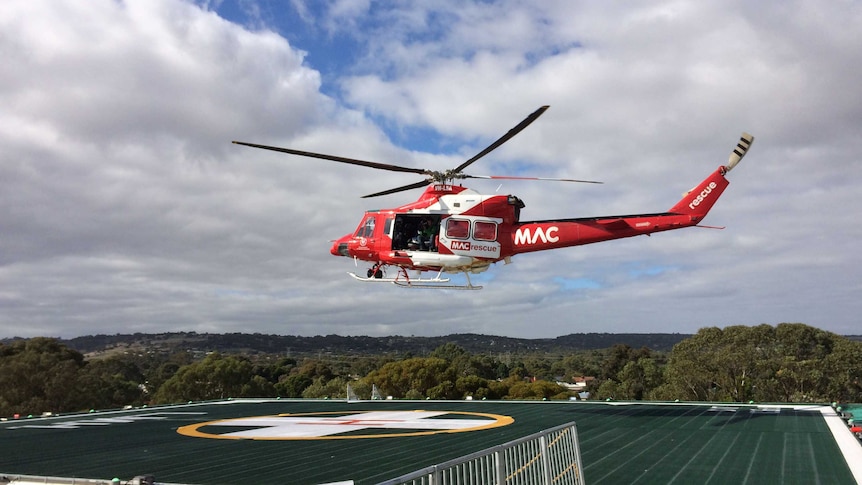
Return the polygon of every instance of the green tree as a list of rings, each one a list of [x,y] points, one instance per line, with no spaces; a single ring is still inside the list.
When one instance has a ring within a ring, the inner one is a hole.
[[[192,363],[194,360],[190,352],[183,351],[171,354],[166,360],[161,360],[157,363],[151,364],[150,368],[144,372],[145,383],[145,392],[150,396],[155,396],[162,384],[175,375],[181,367]]]
[[[824,377],[822,389],[817,397],[820,401],[857,402],[862,402],[862,342],[852,341],[845,338],[840,338],[835,341],[832,351],[823,361]]]
[[[292,372],[300,375],[304,375],[313,379],[321,376],[324,380],[329,380],[338,375],[332,368],[332,363],[321,359],[307,359],[297,368]]]
[[[254,374],[251,378],[250,381],[242,385],[239,397],[249,398],[254,397],[271,397],[275,396],[277,392],[273,383],[268,380],[263,376]]]
[[[765,324],[752,327],[733,326],[722,329],[711,327],[702,329],[695,335],[677,344],[671,353],[664,373],[665,383],[653,395],[666,399],[730,401],[743,402],[751,400],[763,401],[824,402],[835,400],[852,400],[862,398],[858,381],[862,367],[862,343],[850,341],[843,337],[801,324],[780,324],[774,327]]]
[[[371,372],[363,379],[368,385],[375,384],[383,395],[391,395],[395,397],[404,397],[411,390],[427,396],[428,391],[443,382],[448,381],[455,382],[455,373],[446,360],[434,357],[426,358],[412,358],[388,363],[379,369]]]
[[[225,357],[218,353],[212,353],[203,360],[184,366],[161,386],[154,400],[159,403],[164,403],[191,400],[201,400],[222,399],[232,397],[261,397],[259,396],[247,396],[246,393],[259,394],[267,392],[274,396],[275,390],[271,385],[267,388],[258,380],[256,385],[250,385],[253,377],[251,362],[246,358],[230,356]]]
[[[328,380],[321,376],[315,379],[313,383],[302,392],[302,398],[346,398],[346,392],[347,380],[342,377],[337,377]]]
[[[88,407],[101,409],[122,407],[126,405],[142,405],[146,398],[143,384],[145,379],[139,368],[133,362],[117,357],[108,357],[110,358],[87,361],[78,373],[76,387],[80,395],[81,403]]]
[[[623,388],[620,383],[613,379],[605,379],[599,386],[595,393],[595,397],[599,399],[627,399],[626,392]]]
[[[642,400],[651,396],[653,390],[660,386],[662,382],[662,373],[654,359],[647,357],[642,357],[635,361],[629,361],[618,374],[619,382],[619,389],[617,397],[622,399],[637,400]]]
[[[538,380],[534,382],[522,381],[512,384],[505,398],[510,399],[523,399],[527,400],[540,399],[568,399],[568,394],[564,388],[553,382],[542,380]]]
[[[275,386],[278,395],[282,397],[293,398],[297,398],[302,397],[303,391],[313,383],[313,379],[307,376],[298,374],[289,376],[278,382]]]
[[[467,396],[471,396],[476,399],[486,398],[490,396],[490,391],[488,388],[488,380],[475,375],[459,376],[455,383],[455,395],[457,399],[467,398]]]
[[[253,371],[255,375],[259,375],[263,377],[267,380],[273,383],[277,383],[292,372],[296,368],[297,364],[296,359],[290,358],[280,358],[268,365],[256,365]]]
[[[574,354],[568,355],[559,360],[554,362],[551,369],[555,376],[563,376],[567,381],[573,377],[580,376],[591,376],[596,377],[601,375],[601,362],[597,354],[593,352],[582,352]]]
[[[544,356],[532,356],[524,359],[524,363],[527,373],[525,377],[530,377],[542,380],[551,380],[555,377],[552,371],[552,364],[551,360]]]
[[[468,352],[462,347],[452,342],[448,342],[438,347],[429,354],[429,357],[434,358],[439,358],[451,363],[463,358],[469,358],[470,356]]]
[[[46,411],[59,412],[84,409],[84,403],[76,385],[79,370],[85,365],[83,355],[50,338],[34,338],[14,342],[9,345],[0,344],[0,411],[0,415],[41,413]]]

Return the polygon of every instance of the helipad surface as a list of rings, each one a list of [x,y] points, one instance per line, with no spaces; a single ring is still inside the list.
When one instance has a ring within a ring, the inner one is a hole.
[[[236,400],[93,414],[0,422],[0,474],[54,476],[106,479],[151,474],[160,483],[217,484],[275,483],[314,484],[351,480],[358,484],[372,484],[571,421],[577,422],[586,483],[857,483],[848,461],[862,463],[862,449],[854,439],[839,446],[842,430],[839,417],[824,418],[832,410],[823,407],[727,406],[696,404],[469,401],[382,401]]]

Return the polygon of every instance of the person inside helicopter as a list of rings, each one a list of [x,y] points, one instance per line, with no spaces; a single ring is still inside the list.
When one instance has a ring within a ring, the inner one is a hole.
[[[420,251],[436,251],[435,239],[437,226],[434,222],[432,218],[428,217],[421,220],[417,233],[417,237]]]
[[[393,237],[393,249],[405,249],[417,251],[436,251],[436,239],[439,222],[435,221],[434,217],[428,216],[423,218],[411,217],[405,217],[396,221],[396,230]],[[404,234],[413,235],[405,237]]]

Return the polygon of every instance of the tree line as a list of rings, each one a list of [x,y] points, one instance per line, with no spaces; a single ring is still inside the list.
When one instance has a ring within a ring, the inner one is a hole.
[[[692,335],[675,333],[627,334],[597,333],[579,333],[550,338],[517,338],[477,334],[454,334],[433,337],[411,336],[390,336],[382,337],[326,335],[308,336],[278,335],[255,333],[227,333],[169,332],[149,334],[145,333],[79,336],[60,342],[84,353],[94,353],[109,348],[145,348],[172,351],[202,348],[223,353],[266,354],[285,352],[292,356],[300,356],[326,353],[357,355],[403,354],[424,355],[446,343],[454,343],[472,353],[480,353],[490,350],[495,352],[534,353],[555,353],[608,348],[618,343],[626,343],[635,348],[648,347],[654,350],[668,351],[677,343]]]
[[[348,383],[360,398],[369,399],[374,385],[382,395],[402,399],[565,399],[575,395],[556,382],[571,381],[578,376],[593,376],[587,387],[592,399],[745,402],[862,402],[862,343],[803,324],[785,323],[776,325],[708,327],[676,344],[669,352],[618,344],[605,349],[569,352],[522,354],[473,354],[453,342],[445,343],[426,355],[328,356],[295,358],[276,355],[244,355],[213,352],[199,358],[187,350],[168,354],[141,352],[86,359],[81,353],[52,338],[33,338],[0,345],[0,416],[57,413],[242,397],[345,398]]]

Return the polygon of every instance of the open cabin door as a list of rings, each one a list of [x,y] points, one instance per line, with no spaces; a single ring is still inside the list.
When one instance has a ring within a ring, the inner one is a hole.
[[[437,251],[438,238],[442,216],[438,214],[397,214],[389,234],[392,239],[392,250]],[[387,219],[387,231],[389,228]]]

